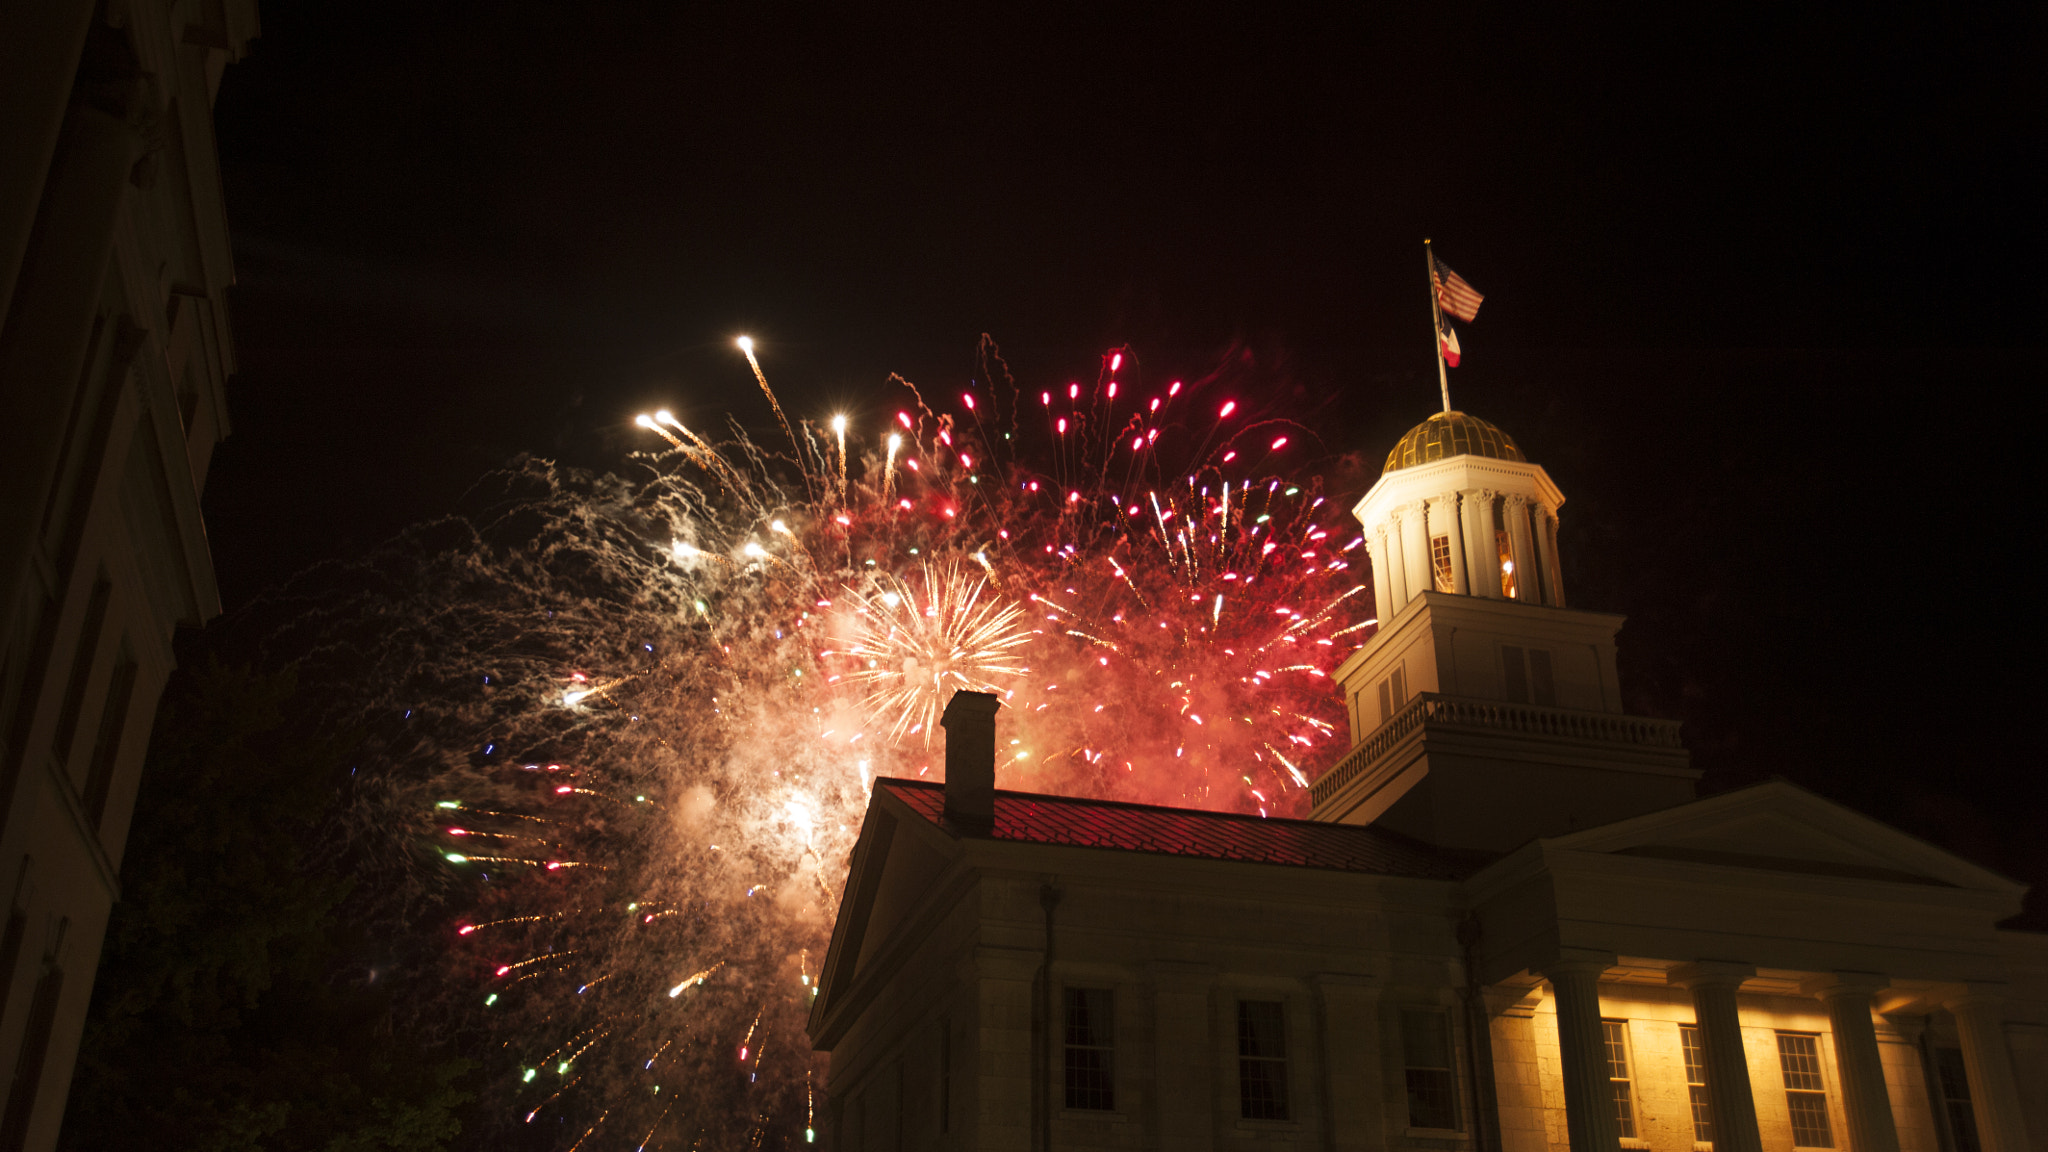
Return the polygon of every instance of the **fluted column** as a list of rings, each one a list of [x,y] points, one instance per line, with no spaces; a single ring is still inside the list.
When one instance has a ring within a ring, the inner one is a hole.
[[[1434,586],[1426,513],[1423,504],[1416,502],[1400,508],[1404,556],[1406,567],[1408,598],[1412,600]]]
[[[1508,494],[1503,501],[1503,509],[1515,571],[1515,581],[1520,601],[1541,604],[1530,522],[1528,498],[1517,494]]]
[[[1554,508],[1546,504],[1535,506],[1536,535],[1544,586],[1544,604],[1563,608],[1566,604],[1561,584],[1561,562],[1557,547],[1557,517]]]
[[[1496,494],[1488,489],[1462,493],[1462,521],[1466,530],[1468,547],[1468,566],[1473,595],[1497,599],[1502,597],[1495,536],[1496,532],[1493,502]]]
[[[1377,618],[1382,624],[1391,619],[1393,613],[1386,539],[1384,533],[1369,531],[1367,535],[1367,547],[1371,569]]]
[[[1457,505],[1458,497],[1454,493],[1428,499],[1428,532],[1430,537],[1443,536],[1447,538],[1453,591],[1459,594],[1468,594],[1469,588],[1464,557],[1464,551]]]
[[[1822,999],[1830,1015],[1840,1081],[1853,1152],[1899,1152],[1900,1144],[1885,1082],[1872,1013],[1872,995],[1890,984],[1885,976],[1867,973],[1838,972],[1808,981],[1806,990]]]
[[[2024,1116],[2003,1026],[2002,999],[1992,994],[1975,991],[1949,1001],[1945,1005],[1955,1017],[1982,1152],[2027,1152],[2028,1144]]]
[[[1680,966],[1667,974],[1668,982],[1691,992],[1704,1049],[1707,1088],[1711,1109],[1715,1152],[1761,1152],[1761,1140],[1738,1011],[1737,992],[1743,980],[1755,974],[1755,966],[1719,961],[1703,961]]]
[[[1409,600],[1407,574],[1402,535],[1398,515],[1393,515],[1382,527],[1381,536],[1387,555],[1388,583],[1390,602],[1389,611],[1380,617],[1382,627],[1386,626],[1394,616],[1399,613]]]
[[[1598,982],[1603,972],[1615,962],[1613,956],[1566,959],[1545,967],[1544,974],[1553,987],[1561,1056],[1570,1152],[1619,1152],[1619,1140],[1598,995]]]

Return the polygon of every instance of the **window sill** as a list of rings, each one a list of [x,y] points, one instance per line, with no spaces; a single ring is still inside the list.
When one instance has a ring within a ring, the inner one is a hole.
[[[1652,1146],[1648,1141],[1638,1138],[1620,1138],[1618,1142],[1620,1148],[1634,1152],[1648,1152]]]
[[[1693,1152],[1713,1152],[1714,1148],[1714,1143],[1707,1141],[1701,1141],[1695,1140],[1692,1146]]]
[[[1059,1119],[1073,1121],[1128,1123],[1129,1119],[1127,1115],[1120,1112],[1086,1109],[1062,1109],[1058,1114]]]
[[[1293,1120],[1257,1119],[1239,1117],[1236,1122],[1236,1128],[1247,1130],[1272,1131],[1294,1131],[1301,1129],[1301,1123]]]
[[[1403,1135],[1408,1138],[1416,1139],[1449,1140],[1462,1141],[1467,1137],[1463,1130],[1431,1128],[1409,1127],[1404,1130]]]

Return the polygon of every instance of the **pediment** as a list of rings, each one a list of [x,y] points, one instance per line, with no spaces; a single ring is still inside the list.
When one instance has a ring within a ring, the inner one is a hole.
[[[852,856],[831,943],[819,970],[817,999],[813,1002],[808,1029],[815,1040],[840,1002],[847,998],[897,931],[911,919],[948,862],[944,833],[878,786],[874,793]]]
[[[2021,890],[2014,882],[1876,820],[1782,781],[1771,782],[1546,841],[1549,847],[1625,857],[1682,861],[1768,871],[1993,891]]]

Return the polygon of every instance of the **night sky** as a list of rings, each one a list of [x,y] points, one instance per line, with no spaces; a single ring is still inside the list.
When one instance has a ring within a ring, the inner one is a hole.
[[[449,510],[482,473],[522,451],[602,468],[643,443],[630,418],[659,403],[702,425],[728,410],[755,427],[771,419],[730,340],[746,331],[792,414],[882,421],[890,371],[935,388],[964,381],[985,331],[1030,385],[1090,377],[1103,350],[1128,342],[1145,373],[1190,374],[1244,356],[1322,432],[1327,473],[1370,476],[1395,438],[1437,406],[1421,238],[1488,296],[1451,383],[1456,406],[1502,425],[1562,486],[1566,587],[1575,605],[1626,612],[1622,664],[1632,710],[1680,718],[1709,791],[1781,775],[2027,881],[2048,887],[2048,815],[2038,738],[2048,651],[2033,602],[2043,563],[2040,404],[2048,179],[2048,10],[2037,4],[1470,6],[1307,12],[1260,4],[1228,21],[1163,4],[1141,14],[964,4],[914,17],[795,6],[263,2],[264,38],[225,77],[217,113],[237,264],[234,435],[218,453],[206,496],[209,530],[230,611],[297,571]]]

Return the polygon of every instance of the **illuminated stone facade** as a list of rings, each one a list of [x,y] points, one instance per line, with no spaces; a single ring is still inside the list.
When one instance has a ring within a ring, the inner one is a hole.
[[[1437,536],[1502,541],[1491,554],[1468,542],[1447,586],[1381,593],[1383,629],[1341,671],[1356,747],[1316,783],[1314,821],[1278,821],[985,790],[995,759],[986,724],[948,727],[949,783],[877,782],[809,1025],[831,1060],[822,1140],[848,1152],[912,1149],[1131,1149],[1468,1152],[2028,1152],[2048,1152],[2048,937],[1995,927],[2020,909],[2022,886],[1784,782],[1699,799],[1674,725],[1621,714],[1612,658],[1619,617],[1566,608],[1554,577],[1556,490],[1536,465],[1501,456],[1443,455],[1391,469],[1361,506],[1376,570],[1415,572]],[[1473,575],[1510,562],[1537,575],[1514,598]],[[1523,508],[1523,534],[1480,531],[1503,506]]]
[[[256,34],[255,0],[38,0],[7,6],[0,23],[0,462],[0,765],[0,899],[8,900],[0,950],[0,1152],[55,1146],[109,911],[156,703],[173,666],[172,635],[220,611],[198,502],[213,448],[227,432],[223,386],[234,365],[224,292],[233,278],[211,117],[222,73]]]

